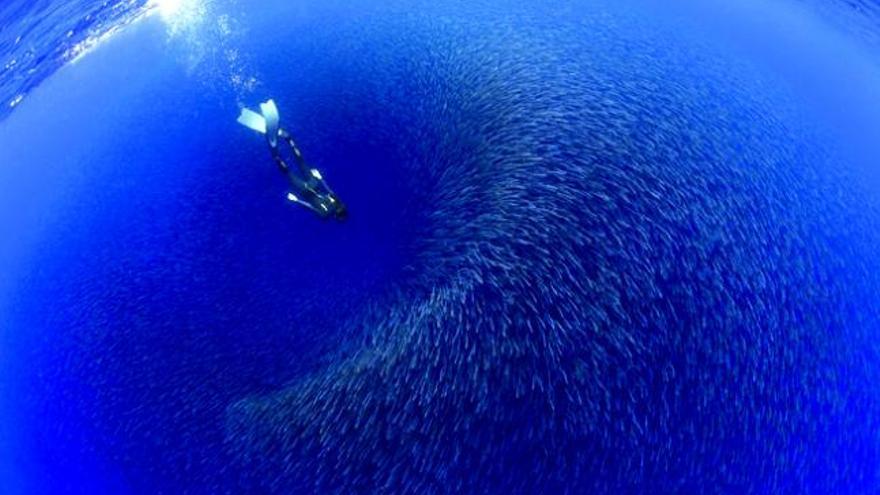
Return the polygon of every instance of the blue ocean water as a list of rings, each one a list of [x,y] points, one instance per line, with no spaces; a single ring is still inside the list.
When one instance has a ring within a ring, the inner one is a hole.
[[[247,2],[232,0],[7,2],[0,5],[0,462],[0,494],[353,493],[876,493],[880,484],[880,170],[880,8],[871,1],[680,2],[557,0],[530,5],[504,0]],[[261,137],[235,123],[239,110],[275,98],[285,126],[350,209],[347,222],[323,220],[285,200],[286,188]]]

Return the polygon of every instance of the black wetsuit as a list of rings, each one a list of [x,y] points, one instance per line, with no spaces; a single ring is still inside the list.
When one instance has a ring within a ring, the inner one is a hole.
[[[309,208],[322,217],[334,216],[341,219],[346,215],[345,208],[333,191],[329,188],[317,169],[311,168],[305,161],[299,149],[291,135],[283,129],[278,129],[278,138],[287,142],[291,149],[299,171],[294,171],[284,159],[278,145],[273,145],[269,140],[269,145],[274,159],[279,168],[287,177],[291,185],[292,191],[288,196],[289,199]]]

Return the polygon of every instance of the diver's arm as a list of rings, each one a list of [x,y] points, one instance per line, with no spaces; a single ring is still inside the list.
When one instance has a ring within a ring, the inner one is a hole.
[[[309,209],[320,215],[323,213],[318,209],[308,202],[301,199],[297,196],[292,193],[288,193],[286,197],[290,201],[296,203]]]
[[[311,203],[300,198],[292,193],[288,193],[286,198],[290,201],[298,204],[311,210],[320,217],[325,218],[332,213],[325,205],[316,206]]]

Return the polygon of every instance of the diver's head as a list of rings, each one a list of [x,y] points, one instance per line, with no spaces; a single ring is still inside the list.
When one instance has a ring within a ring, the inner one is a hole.
[[[335,202],[335,208],[334,217],[340,221],[344,221],[348,218],[348,214],[346,205],[337,199]]]
[[[341,202],[334,192],[330,192],[325,196],[323,197],[325,209],[337,220],[341,221],[345,221],[348,216],[347,208],[345,204]]]

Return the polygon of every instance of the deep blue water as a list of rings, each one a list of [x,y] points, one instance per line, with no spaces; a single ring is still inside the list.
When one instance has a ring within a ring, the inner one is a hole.
[[[7,1],[0,6],[0,433],[0,494],[356,493],[843,493],[880,491],[880,53],[877,5],[871,2],[747,2],[552,1],[530,6],[504,0],[403,2],[184,0],[175,13],[144,2]],[[325,221],[285,201],[286,188],[261,138],[234,122],[239,111],[271,97],[278,101],[283,123],[350,209],[348,222]]]

